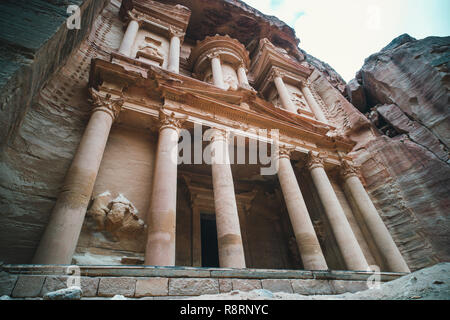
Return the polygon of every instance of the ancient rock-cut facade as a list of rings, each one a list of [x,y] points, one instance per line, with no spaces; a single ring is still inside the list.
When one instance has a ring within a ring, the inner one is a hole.
[[[417,260],[403,235],[380,211],[377,195],[367,177],[367,164],[358,153],[367,141],[379,137],[376,129],[343,95],[343,81],[324,64],[301,51],[293,31],[278,20],[266,17],[241,2],[124,0],[108,2],[93,24],[91,34],[40,92],[3,148],[3,169],[2,195],[11,202],[5,209],[4,238],[18,239],[16,252],[7,249],[10,242],[3,242],[1,259],[9,263],[102,265],[192,266],[197,267],[369,271],[369,266],[378,265],[382,271],[405,272],[423,266],[423,258],[433,256],[433,250],[421,251]],[[29,190],[20,177],[30,177],[34,182]]]

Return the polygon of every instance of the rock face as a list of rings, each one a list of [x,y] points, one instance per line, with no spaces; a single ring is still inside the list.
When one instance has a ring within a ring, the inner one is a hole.
[[[449,216],[450,172],[448,151],[450,134],[449,108],[450,96],[449,91],[450,37],[431,37],[421,40],[417,40],[407,35],[402,35],[394,40],[379,52],[369,57],[355,79],[348,84],[347,89],[349,99],[360,111],[365,112],[373,125],[372,134],[359,132],[357,139],[359,143],[354,149],[353,156],[356,162],[361,164],[368,190],[411,268],[416,269],[430,265],[437,261],[448,261],[450,257]]]

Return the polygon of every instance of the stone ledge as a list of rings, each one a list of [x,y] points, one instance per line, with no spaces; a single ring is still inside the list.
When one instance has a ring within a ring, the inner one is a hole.
[[[329,280],[365,281],[374,274],[373,273],[360,271],[318,271],[296,270],[251,269],[229,269],[182,267],[129,266],[78,266],[82,277],[137,277],[150,278],[154,277],[171,278],[208,278],[231,279],[306,279]],[[67,276],[69,265],[0,265],[0,272],[7,272],[10,276],[19,275],[47,275],[52,276],[63,275]],[[391,281],[406,275],[406,273],[380,272],[380,279],[382,282]]]

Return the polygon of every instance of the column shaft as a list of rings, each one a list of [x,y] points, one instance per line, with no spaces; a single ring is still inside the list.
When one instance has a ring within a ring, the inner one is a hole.
[[[177,36],[172,36],[170,41],[169,62],[168,66],[168,70],[175,73],[179,73],[179,69],[180,51],[180,38]]]
[[[384,223],[373,204],[359,178],[352,174],[345,179],[345,184],[358,208],[371,235],[376,245],[386,264],[392,272],[410,272],[408,267],[393,239]]]
[[[113,121],[112,116],[106,112],[102,111],[94,111],[86,128],[70,168],[67,173],[57,201],[53,209],[49,222],[33,259],[33,264],[70,264],[77,244],[86,212],[94,186],[109,134]]]
[[[131,20],[128,25],[127,29],[123,38],[121,45],[119,49],[119,53],[129,57],[131,56],[131,51],[135,41],[137,35],[139,30],[139,22],[135,20]]]
[[[301,90],[304,96],[312,110],[317,119],[318,120],[324,123],[329,123],[324,115],[320,106],[311,92],[308,86],[305,85],[301,87]]]
[[[212,157],[212,174],[216,221],[218,237],[218,241],[219,259],[220,267],[227,268],[245,268],[245,258],[237,208],[232,173],[228,158],[228,144],[225,137],[219,135],[214,137],[211,143]]]
[[[177,160],[178,148],[177,148],[179,136],[178,129],[171,126],[165,126],[160,129],[153,180],[153,191],[151,197],[151,204],[147,219],[148,233],[145,255],[145,264],[159,266],[175,266],[175,242],[176,220],[177,177]]]
[[[238,80],[240,85],[244,87],[248,87],[249,85],[249,84],[246,71],[244,67],[242,66],[240,66],[237,70]]]
[[[282,78],[279,76],[275,76],[274,78],[274,82],[281,100],[284,109],[291,112],[296,113],[297,113],[297,109],[292,102],[290,94],[285,85]]]
[[[220,59],[218,56],[214,56],[211,60],[212,71],[213,77],[213,84],[220,88],[223,89],[225,88],[222,69]]]
[[[310,169],[311,175],[331,226],[338,245],[348,269],[359,271],[368,271],[368,264],[354,234],[330,182],[323,166],[312,166]]]
[[[290,219],[296,239],[299,250],[303,263],[305,269],[310,270],[327,270],[328,268],[312,223],[294,172],[289,159],[285,157],[281,157],[279,161],[278,176],[288,211]]]

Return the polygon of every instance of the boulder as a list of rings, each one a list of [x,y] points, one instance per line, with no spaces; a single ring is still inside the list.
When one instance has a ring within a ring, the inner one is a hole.
[[[67,288],[48,293],[44,295],[43,299],[46,300],[80,300],[82,296],[82,291],[80,287],[78,287],[74,286],[74,287]]]

